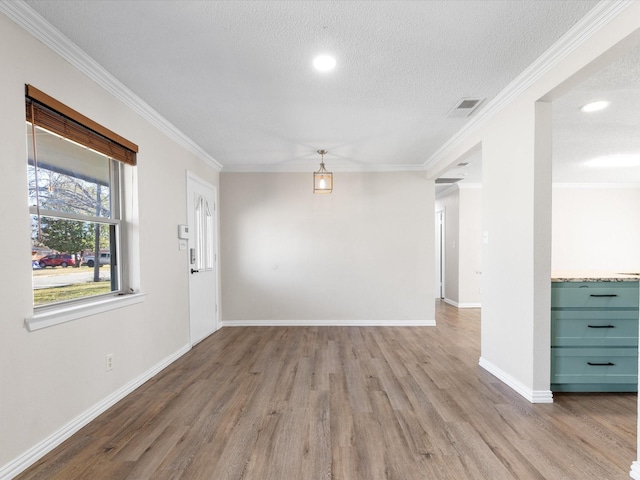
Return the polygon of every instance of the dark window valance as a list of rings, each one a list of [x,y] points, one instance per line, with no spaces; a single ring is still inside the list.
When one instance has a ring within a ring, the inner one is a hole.
[[[137,161],[136,157],[138,146],[88,118],[30,85],[26,85],[26,117],[27,121],[63,137],[90,148],[116,160],[135,166]]]

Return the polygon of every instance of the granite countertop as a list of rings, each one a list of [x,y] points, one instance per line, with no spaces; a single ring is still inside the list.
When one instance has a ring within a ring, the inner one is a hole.
[[[640,281],[640,272],[621,272],[599,271],[553,271],[551,281],[554,282],[635,282]]]

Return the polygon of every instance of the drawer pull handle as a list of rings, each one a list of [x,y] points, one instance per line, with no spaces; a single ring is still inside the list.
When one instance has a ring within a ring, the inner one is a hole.
[[[615,364],[610,362],[605,363],[601,363],[587,362],[589,366],[615,366]]]
[[[615,326],[613,325],[588,325],[588,328],[615,328]]]
[[[589,296],[594,297],[617,297],[617,294],[592,294]]]

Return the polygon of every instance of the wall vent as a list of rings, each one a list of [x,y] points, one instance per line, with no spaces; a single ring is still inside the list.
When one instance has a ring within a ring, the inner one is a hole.
[[[462,180],[462,178],[450,178],[440,177],[442,178],[437,178],[435,181],[436,184],[452,184]]]
[[[448,113],[446,116],[449,118],[462,118],[470,116],[481,104],[485,98],[461,98],[457,103]]]

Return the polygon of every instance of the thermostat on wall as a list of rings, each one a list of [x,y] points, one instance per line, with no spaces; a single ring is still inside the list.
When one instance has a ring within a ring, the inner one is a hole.
[[[179,229],[178,238],[181,239],[188,239],[189,237],[189,229],[188,225],[178,225]]]

